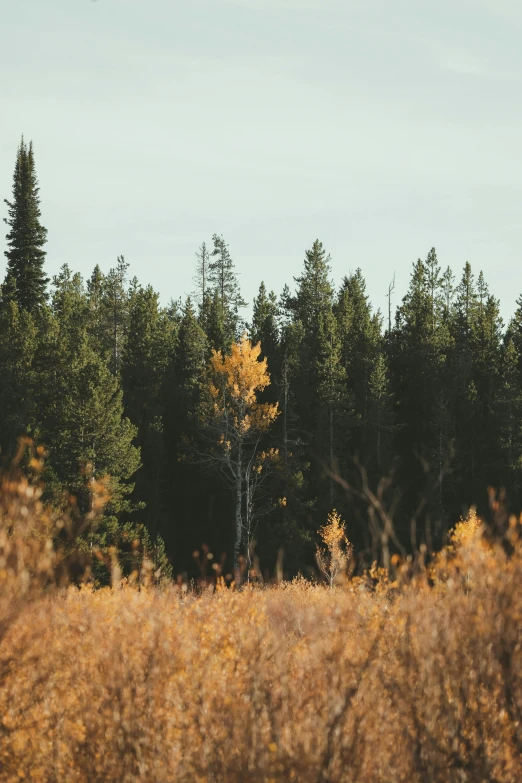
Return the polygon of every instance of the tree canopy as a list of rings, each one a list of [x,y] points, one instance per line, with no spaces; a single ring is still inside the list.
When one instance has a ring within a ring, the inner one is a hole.
[[[227,557],[231,572],[250,557],[254,540],[264,561],[271,567],[282,547],[291,573],[314,564],[314,533],[333,508],[347,521],[349,537],[365,562],[382,558],[382,544],[372,521],[377,501],[393,511],[397,540],[406,551],[424,544],[431,551],[466,507],[488,508],[488,487],[504,487],[513,510],[522,505],[522,295],[506,328],[484,275],[467,261],[460,272],[442,268],[434,247],[412,264],[409,286],[394,315],[387,312],[385,333],[381,313],[372,307],[361,268],[346,274],[337,284],[331,277],[330,256],[318,238],[304,252],[302,271],[279,295],[261,282],[249,324],[242,318],[244,303],[231,247],[220,233],[201,243],[196,253],[196,298],[163,305],[157,292],[129,276],[129,264],[121,254],[108,269],[97,263],[86,281],[66,263],[50,282],[44,271],[46,231],[42,224],[33,146],[22,140],[16,154],[11,200],[6,201],[7,269],[0,293],[0,455],[6,464],[15,452],[19,436],[29,436],[47,450],[47,495],[59,506],[67,492],[88,508],[90,480],[109,474],[112,499],[100,538],[109,543],[142,525],[181,570],[192,570],[191,553],[203,544]]]

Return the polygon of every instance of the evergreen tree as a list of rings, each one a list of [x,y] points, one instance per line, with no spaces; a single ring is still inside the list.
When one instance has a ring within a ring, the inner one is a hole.
[[[284,460],[285,467],[289,465],[289,452],[299,450],[303,443],[303,434],[297,411],[296,394],[299,376],[300,361],[304,334],[302,325],[300,321],[284,325],[281,334],[281,366],[279,379],[275,379],[279,389],[279,402],[281,415],[274,425],[276,429],[280,425]]]
[[[177,464],[183,455],[185,438],[192,434],[197,425],[197,418],[207,366],[208,348],[207,338],[197,319],[191,299],[188,297],[183,308],[175,349],[172,353],[163,388],[165,433],[166,440],[173,464]]]
[[[89,313],[89,332],[93,339],[94,346],[98,348],[102,353],[106,349],[107,341],[105,332],[106,328],[104,321],[103,297],[104,293],[105,278],[98,264],[96,265],[90,277],[87,281],[86,288],[87,301]]]
[[[37,396],[38,424],[36,430],[37,441],[48,448],[47,476],[48,490],[57,498],[63,488],[77,496],[80,507],[83,511],[89,510],[91,499],[90,483],[86,478],[97,479],[110,475],[109,489],[110,499],[106,515],[116,523],[118,515],[131,509],[127,499],[133,487],[130,481],[140,465],[139,452],[133,443],[138,431],[123,414],[123,396],[117,380],[100,357],[89,344],[89,339],[85,330],[74,336],[57,321],[48,331],[39,348],[39,388]]]
[[[512,335],[508,332],[505,336],[502,348],[501,365],[501,382],[496,401],[496,418],[499,423],[499,434],[501,454],[501,480],[504,486],[510,489],[509,500],[512,508],[518,509],[522,500],[522,380],[520,372],[520,358]]]
[[[214,522],[213,480],[185,459],[187,455],[187,442],[195,439],[200,425],[199,412],[205,381],[209,354],[208,339],[197,318],[190,296],[182,307],[175,349],[172,353],[162,390],[164,412],[163,417],[165,446],[169,468],[170,491],[167,495],[171,511],[171,526],[168,532],[168,542],[175,551],[191,551],[203,542],[214,544],[216,532]]]
[[[355,273],[344,278],[335,307],[341,343],[341,361],[347,377],[347,394],[351,402],[351,410],[346,412],[345,423],[346,451],[356,456],[365,464],[372,460],[374,455],[370,453],[376,444],[368,438],[368,429],[370,422],[370,379],[380,351],[382,326],[380,313],[372,314],[366,291],[366,285],[361,270],[357,269]]]
[[[490,294],[481,272],[478,280],[477,289],[478,301],[476,321],[473,325],[472,336],[473,378],[478,397],[478,411],[474,421],[475,469],[475,483],[472,502],[486,504],[486,490],[488,486],[498,486],[502,480],[501,457],[499,439],[499,424],[496,413],[498,393],[501,388],[501,351],[503,324],[500,314],[499,302]]]
[[[286,349],[288,336],[293,342],[293,350],[299,353],[294,359],[286,355],[283,366],[286,374],[291,368],[293,429],[301,466],[300,470],[293,469],[292,475],[301,474],[299,497],[305,516],[301,524],[310,528],[317,525],[313,513],[319,515],[325,511],[333,496],[333,484],[329,478],[325,481],[326,475],[325,468],[332,470],[331,457],[335,455],[336,438],[335,425],[341,399],[344,403],[341,385],[344,374],[340,361],[340,347],[336,323],[333,314],[333,287],[330,281],[330,258],[326,253],[321,242],[317,239],[305,254],[303,273],[295,279],[297,289],[294,297],[287,297],[286,304],[294,318],[290,328],[285,326],[285,339],[282,343]]]
[[[301,321],[309,341],[311,336],[317,334],[320,316],[325,314],[332,306],[333,290],[329,277],[330,273],[330,257],[327,256],[322,244],[319,240],[315,240],[311,249],[305,252],[304,269],[303,274],[294,279],[298,286],[296,296],[291,302],[296,319]]]
[[[369,379],[369,412],[367,433],[371,458],[369,468],[380,477],[384,475],[388,466],[394,429],[393,400],[387,360],[383,353],[379,353],[375,359]]]
[[[208,345],[209,351],[212,349],[225,351],[229,348],[232,341],[232,333],[230,327],[230,320],[227,313],[218,290],[206,293],[203,305],[200,309],[199,322],[208,339]],[[211,358],[209,352],[207,358]]]
[[[210,256],[205,242],[203,242],[199,248],[196,254],[197,263],[196,272],[194,279],[196,286],[196,292],[197,298],[200,308],[203,306],[209,287],[210,263]]]
[[[507,336],[511,338],[518,357],[518,369],[522,374],[522,296],[519,296],[516,301],[517,308],[509,323],[507,331]]]
[[[495,483],[499,475],[500,451],[497,397],[501,393],[500,364],[501,335],[502,325],[496,300],[490,296],[482,272],[476,285],[471,266],[467,261],[457,292],[454,318],[451,325],[454,341],[450,367],[452,383],[447,385],[452,399],[452,415],[455,433],[455,456],[453,464],[454,474],[454,503],[485,505],[487,485]]]
[[[282,329],[292,321],[293,315],[293,300],[289,286],[285,284],[278,303],[278,310]]]
[[[63,264],[59,274],[53,277],[52,284],[54,290],[52,298],[52,309],[55,316],[59,321],[62,333],[68,332],[72,341],[76,335],[80,337],[88,322],[89,310],[88,301],[85,295],[84,284],[81,276],[77,273],[73,274],[68,265]]]
[[[125,414],[137,429],[136,444],[140,450],[142,465],[136,476],[136,484],[134,496],[138,502],[146,504],[143,516],[154,538],[163,518],[161,497],[166,481],[166,460],[163,427],[164,404],[162,389],[176,338],[176,328],[159,306],[158,295],[149,285],[146,289],[139,288],[131,302],[129,316],[129,330],[122,357],[121,374]]]
[[[404,529],[402,534],[416,540],[416,532],[409,529],[411,517],[422,501],[428,515],[432,514],[437,521],[437,532],[443,534],[442,524],[448,514],[440,481],[441,473],[451,455],[453,434],[449,415],[447,359],[453,345],[448,325],[443,317],[444,307],[441,276],[435,252],[432,248],[425,262],[419,259],[414,265],[409,289],[396,315],[396,323],[388,347],[396,408],[397,431],[395,444],[400,460],[399,482],[408,487],[402,507]],[[439,484],[436,498],[432,490]]]
[[[114,375],[119,374],[125,339],[128,331],[129,317],[129,304],[131,296],[127,286],[127,274],[129,266],[122,255],[117,258],[117,266],[110,269],[108,274],[103,280],[101,291],[100,312],[101,319],[100,340],[100,347],[105,353],[110,364],[110,368]]]
[[[234,263],[230,255],[229,248],[223,237],[214,234],[212,240],[214,245],[209,266],[209,273],[208,280],[211,290],[216,294],[221,306],[225,341],[224,348],[228,349],[233,341],[239,337],[240,324],[239,319],[239,310],[246,305],[241,295]]]
[[[301,420],[302,428],[310,434],[317,428],[317,412],[319,379],[317,370],[319,360],[321,323],[330,322],[329,316],[332,310],[333,298],[333,288],[329,278],[330,272],[330,258],[326,253],[320,241],[316,240],[310,250],[305,252],[304,269],[302,275],[296,278],[297,288],[296,295],[290,299],[287,304],[291,307],[294,323],[301,323],[303,333],[300,345],[300,355],[298,363],[299,377],[296,387],[296,401],[298,414]]]
[[[16,301],[3,301],[0,308],[0,458],[3,463],[8,463],[16,450],[17,440],[20,436],[33,434],[35,412],[35,404],[34,393],[38,380],[35,376],[33,363],[38,341],[38,330],[32,315],[19,307]]]
[[[271,384],[260,393],[260,399],[265,402],[276,402],[279,397],[279,380],[281,371],[279,313],[276,294],[272,291],[268,295],[263,281],[260,286],[258,296],[254,299],[252,323],[250,331],[253,344],[261,343],[261,358],[267,358],[269,371],[272,379]]]
[[[325,462],[327,466],[329,475],[329,490],[328,497],[330,509],[334,507],[334,490],[335,484],[332,474],[338,470],[338,465],[336,457],[336,447],[343,407],[346,400],[346,372],[341,362],[342,349],[337,322],[331,310],[328,310],[320,316],[318,342],[317,370],[318,378],[319,415],[320,431],[327,433],[326,441],[327,445]]]
[[[436,253],[435,248],[432,248],[428,254],[425,264],[426,274],[426,279],[431,309],[431,327],[432,333],[434,333],[441,315],[441,310],[444,301],[442,287],[443,279]]]
[[[450,267],[448,266],[442,276],[442,285],[441,289],[442,293],[443,311],[443,319],[447,322],[452,318],[452,308],[455,291],[455,277]]]
[[[277,296],[272,290],[268,295],[264,281],[260,285],[258,296],[254,299],[251,332],[253,345],[261,341],[262,357],[267,356],[269,359],[269,368],[271,358],[275,359],[279,346],[279,332]]]
[[[32,142],[27,146],[23,137],[17,153],[13,182],[13,193],[11,201],[5,200],[8,210],[8,216],[5,220],[10,229],[6,237],[8,248],[5,252],[7,260],[7,283],[20,307],[30,312],[35,312],[47,301],[46,286],[48,282],[43,269],[46,254],[44,249],[47,239],[47,231],[40,222],[41,215],[38,183],[36,173]]]

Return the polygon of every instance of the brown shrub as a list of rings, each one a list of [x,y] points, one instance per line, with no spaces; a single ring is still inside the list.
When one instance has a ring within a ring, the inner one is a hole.
[[[18,603],[0,642],[0,776],[2,780],[199,782],[395,783],[512,782],[522,780],[522,681],[521,676],[522,554],[516,522],[511,523],[509,548],[483,538],[477,523],[460,529],[429,574],[409,575],[408,564],[397,564],[393,581],[352,580],[348,585],[330,590],[300,580],[272,588],[221,589],[196,596],[179,590],[124,586],[95,591],[88,587],[47,590],[56,562],[44,535],[21,571],[11,566],[9,579],[3,577],[3,595]],[[15,516],[20,524],[18,545],[22,550],[32,540],[19,501],[3,505],[0,517],[3,552],[14,546]],[[31,512],[41,523],[45,510],[35,506]],[[41,572],[29,564],[44,559]]]

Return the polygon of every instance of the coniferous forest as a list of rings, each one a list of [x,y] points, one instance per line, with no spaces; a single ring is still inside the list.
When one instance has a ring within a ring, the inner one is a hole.
[[[261,283],[250,316],[240,291],[233,249],[219,233],[201,242],[194,262],[194,295],[165,305],[151,286],[131,278],[123,255],[107,270],[96,266],[86,281],[67,264],[50,280],[46,272],[45,200],[40,197],[33,146],[22,141],[17,151],[11,197],[6,200],[7,266],[0,299],[0,779],[78,783],[246,783],[518,783],[522,778],[522,424],[522,302],[506,327],[481,271],[441,267],[434,248],[412,265],[409,289],[396,309],[381,313],[371,306],[362,269],[333,282],[328,249],[316,238],[304,252],[302,272],[277,294]]]
[[[508,506],[517,512],[522,506],[522,301],[506,326],[482,273],[466,261],[461,269],[445,268],[433,247],[412,265],[409,287],[398,307],[383,314],[373,308],[366,293],[364,270],[358,269],[337,282],[331,279],[328,250],[317,238],[303,254],[302,272],[277,293],[261,282],[248,320],[236,273],[242,264],[221,234],[203,239],[194,259],[194,294],[164,306],[147,282],[130,278],[123,254],[106,270],[97,265],[86,280],[66,264],[51,280],[46,275],[45,199],[40,197],[33,145],[22,140],[16,155],[12,192],[5,205],[7,267],[0,298],[0,445],[4,467],[11,463],[23,436],[45,450],[45,499],[57,508],[72,494],[82,512],[90,510],[92,483],[107,476],[109,499],[101,522],[84,543],[103,552],[116,546],[124,564],[129,541],[138,539],[167,571],[190,578],[199,575],[202,552],[210,550],[230,574],[242,558],[271,575],[279,558],[286,576],[313,571],[317,529],[333,508],[345,518],[360,568],[426,547],[430,553],[442,546],[449,527],[473,505],[483,514],[490,503],[491,489],[504,491]],[[233,393],[221,395],[218,375],[226,385],[242,362],[259,368],[236,411]]]

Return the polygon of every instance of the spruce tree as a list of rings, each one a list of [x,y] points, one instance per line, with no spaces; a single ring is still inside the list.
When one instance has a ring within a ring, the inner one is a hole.
[[[201,391],[208,360],[208,339],[198,320],[191,300],[189,296],[184,304],[175,348],[172,354],[166,378],[164,392],[166,400],[166,407],[165,418],[168,423],[168,436],[174,445],[179,445],[179,441],[190,422],[196,416],[201,397]]]
[[[19,307],[17,301],[2,302],[0,309],[0,460],[8,464],[16,449],[18,437],[34,434],[35,406],[35,390],[39,381],[34,369],[34,358],[38,343],[38,330],[32,315]]]
[[[232,330],[229,314],[224,306],[218,290],[213,291],[207,291],[202,307],[200,308],[198,321],[201,327],[207,336],[209,353],[207,358],[210,358],[210,349],[227,351],[231,344],[233,339],[233,328]]]
[[[379,352],[373,363],[372,370],[369,379],[369,403],[368,408],[369,412],[367,434],[369,445],[369,469],[380,478],[386,472],[389,467],[392,440],[394,432],[394,423],[393,400],[388,363],[384,354]]]
[[[8,248],[5,252],[7,263],[6,281],[20,307],[30,312],[35,312],[45,304],[47,298],[46,287],[49,281],[43,270],[46,253],[43,249],[47,240],[47,230],[40,222],[41,217],[39,191],[32,142],[27,146],[23,137],[17,153],[13,182],[13,193],[11,201],[5,200],[8,210],[8,217],[4,219],[10,229],[6,237]]]
[[[263,281],[260,285],[258,296],[254,299],[251,331],[253,345],[261,341],[262,356],[275,357],[279,344],[279,335],[278,312],[277,298],[274,292],[267,293],[265,285]]]
[[[517,307],[514,314],[509,323],[507,331],[507,335],[512,339],[518,358],[518,366],[522,378],[522,295],[517,298],[516,303]]]
[[[159,305],[157,293],[150,286],[137,290],[130,306],[128,335],[122,355],[121,374],[125,414],[137,429],[136,445],[140,448],[142,466],[136,476],[135,499],[146,505],[142,517],[146,519],[148,527],[154,538],[162,519],[162,508],[161,497],[166,481],[166,460],[163,428],[164,402],[162,392],[171,355],[174,349],[177,329]]]
[[[200,309],[203,306],[209,286],[210,262],[210,256],[205,242],[203,242],[196,253],[197,264],[196,269],[196,273],[194,278],[194,282],[196,285],[196,294]]]
[[[216,535],[214,515],[214,478],[185,460],[187,453],[187,442],[195,439],[200,425],[199,413],[209,357],[208,339],[196,315],[190,296],[184,304],[180,316],[176,345],[172,353],[162,390],[164,412],[163,417],[164,440],[169,470],[170,485],[166,498],[169,503],[171,523],[168,533],[168,542],[174,552],[191,551],[203,542],[213,545]]]
[[[319,324],[317,361],[316,369],[318,377],[318,422],[320,426],[319,432],[323,437],[318,438],[317,444],[324,443],[323,460],[327,467],[329,491],[328,496],[330,509],[334,508],[334,481],[333,474],[338,468],[336,449],[340,427],[340,420],[345,412],[346,395],[346,371],[341,362],[342,352],[342,346],[340,341],[338,324],[332,311],[328,310],[320,315]]]
[[[239,310],[246,305],[241,295],[234,263],[231,257],[228,245],[222,236],[214,234],[212,239],[214,245],[209,266],[209,273],[208,280],[210,288],[214,294],[216,294],[221,306],[225,338],[223,348],[228,349],[234,340],[238,338],[240,329]]]
[[[68,332],[72,335],[79,335],[86,327],[88,323],[89,309],[82,278],[78,273],[73,274],[68,265],[64,264],[61,268],[59,274],[53,277],[52,284],[54,290],[52,296],[52,309],[55,316],[59,321],[62,333]]]
[[[353,274],[344,278],[335,307],[341,345],[341,361],[347,376],[347,391],[352,403],[351,415],[347,414],[344,425],[347,439],[346,450],[355,455],[365,464],[370,459],[371,443],[367,432],[370,420],[370,379],[380,350],[382,325],[380,314],[373,314],[366,292],[366,283],[359,268]]]
[[[477,292],[478,300],[476,321],[473,325],[472,338],[473,380],[477,390],[478,408],[474,423],[475,462],[475,482],[472,503],[485,503],[487,486],[498,486],[502,480],[501,456],[499,438],[500,423],[497,419],[497,399],[502,386],[501,373],[501,351],[503,327],[499,303],[490,293],[481,273],[477,282]]]
[[[329,316],[332,310],[333,298],[333,289],[330,279],[330,259],[319,240],[315,240],[311,249],[305,252],[304,267],[303,273],[295,279],[297,290],[295,296],[288,299],[287,304],[291,309],[294,322],[302,324],[303,338],[300,344],[300,355],[298,365],[299,374],[296,386],[296,401],[298,414],[301,420],[301,426],[309,435],[316,430],[317,422],[318,388],[319,384],[318,367],[320,347],[320,326]]]
[[[324,315],[332,306],[333,290],[330,280],[330,257],[326,253],[321,242],[317,239],[313,243],[312,248],[305,253],[304,268],[302,275],[296,278],[297,288],[297,293],[291,304],[294,310],[295,317],[302,322],[307,335],[311,336],[317,333],[320,315]]]
[[[501,380],[496,399],[496,418],[499,424],[499,434],[503,473],[502,479],[503,485],[509,488],[509,500],[512,508],[519,508],[522,501],[522,379],[519,366],[520,358],[512,335],[508,332],[504,338],[501,355]]]
[[[420,259],[414,264],[409,289],[396,315],[396,323],[388,347],[393,389],[396,402],[396,430],[395,447],[400,458],[400,469],[397,480],[409,489],[405,494],[402,508],[405,540],[418,543],[416,529],[409,522],[421,502],[428,515],[433,515],[437,521],[437,532],[441,534],[443,521],[447,515],[443,490],[440,484],[441,470],[446,466],[452,450],[452,434],[447,391],[448,385],[447,359],[451,350],[452,340],[448,325],[443,316],[444,310],[442,278],[433,248],[424,262]]]
[[[454,475],[459,477],[453,480],[453,503],[478,504],[481,508],[485,507],[487,486],[499,480],[501,456],[500,435],[501,424],[497,421],[498,397],[503,394],[500,373],[501,336],[502,326],[497,301],[490,295],[482,272],[476,283],[470,263],[466,262],[460,283],[457,287],[453,318],[449,321],[454,344],[449,358],[448,393],[451,401],[452,417],[455,436],[455,454],[452,467]]]
[[[88,324],[89,333],[93,339],[94,346],[103,354],[107,341],[105,337],[105,329],[103,307],[103,297],[105,278],[98,264],[97,264],[86,284],[86,292],[89,315]]]
[[[48,491],[57,496],[63,488],[76,495],[81,509],[88,511],[91,499],[88,477],[99,478],[110,475],[110,501],[106,514],[115,521],[122,512],[131,510],[128,498],[133,488],[131,481],[140,464],[139,450],[133,445],[138,431],[124,415],[123,396],[118,380],[111,373],[104,361],[92,347],[85,329],[73,336],[57,322],[39,347],[40,382],[37,397],[38,422],[36,439],[50,451],[47,466]]]
[[[455,277],[450,267],[448,266],[442,276],[442,290],[443,312],[443,317],[446,322],[450,321],[452,314],[452,308],[455,292]]]
[[[308,506],[302,524],[308,526],[315,524],[311,509],[319,516],[331,506],[333,485],[326,475],[331,468],[332,458],[336,456],[336,420],[342,393],[342,379],[343,371],[340,361],[340,346],[335,319],[333,315],[333,288],[330,278],[330,259],[318,238],[305,253],[303,273],[296,278],[297,288],[295,296],[286,296],[286,307],[290,310],[293,320],[291,327],[284,327],[285,337],[291,336],[298,354],[293,363],[292,382],[292,411],[294,418],[293,426],[300,454],[303,510]]]
[[[122,256],[118,256],[116,268],[111,268],[103,280],[101,291],[100,312],[101,327],[100,332],[100,349],[104,350],[111,370],[115,376],[119,374],[125,339],[128,331],[129,315],[129,306],[131,295],[128,285],[128,280],[127,276],[129,265]]]

